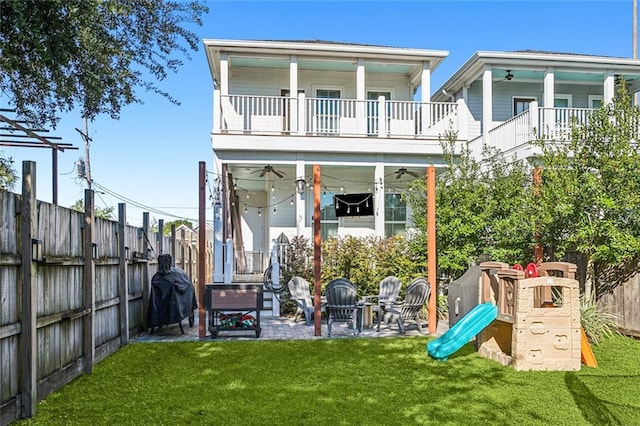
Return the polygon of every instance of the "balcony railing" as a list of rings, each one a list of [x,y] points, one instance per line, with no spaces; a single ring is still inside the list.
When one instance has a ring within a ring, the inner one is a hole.
[[[443,103],[400,101],[389,101],[381,97],[376,100],[306,98],[302,93],[298,98],[266,96],[230,95],[217,95],[213,106],[218,113],[217,121],[218,131],[226,133],[276,134],[291,134],[309,136],[335,135],[340,136],[409,137],[423,137],[434,138],[449,130],[457,131],[459,126],[458,103]]]
[[[538,138],[553,141],[562,141],[569,140],[571,136],[571,124],[574,122],[586,124],[593,109],[583,108],[548,108],[538,107],[537,102],[531,102],[529,109],[497,126],[489,131],[483,145],[497,148],[502,153],[525,145]]]

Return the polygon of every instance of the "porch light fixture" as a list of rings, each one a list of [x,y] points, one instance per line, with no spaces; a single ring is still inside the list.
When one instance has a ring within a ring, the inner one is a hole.
[[[245,216],[248,212],[248,210],[246,206],[245,205],[244,211]]]
[[[275,192],[275,188],[273,183],[271,187],[271,192]]]
[[[293,205],[294,205],[294,196],[292,196],[291,199],[290,204]]]
[[[300,177],[295,181],[296,190],[298,194],[303,194],[305,190],[305,188],[306,182],[304,178]]]
[[[261,215],[261,211],[259,207],[258,209],[258,215],[260,218]]]

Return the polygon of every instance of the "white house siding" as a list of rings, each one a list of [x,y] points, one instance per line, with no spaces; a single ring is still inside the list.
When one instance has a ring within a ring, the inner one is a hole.
[[[229,93],[236,95],[280,96],[281,90],[289,88],[289,70],[262,68],[247,68],[239,67],[233,69],[232,78],[229,83]],[[356,99],[356,72],[333,72],[306,70],[298,70],[298,90],[304,90],[307,97],[315,97],[315,88],[336,88],[342,90],[342,98],[351,99]],[[394,100],[412,100],[412,95],[405,76],[401,75],[376,74],[366,74],[365,79],[366,90],[390,90],[393,94]]]
[[[603,96],[603,84],[558,84],[556,81],[555,90],[556,94],[572,94],[572,108],[589,108],[589,95],[596,95]]]
[[[268,216],[262,208],[260,217],[257,213],[258,209],[251,206],[263,206],[268,203],[264,192],[251,193],[249,199],[246,199],[246,193],[239,192],[240,202],[240,213],[242,220],[242,231],[244,247],[245,251],[265,251],[265,234],[266,220]],[[248,209],[246,214],[243,212],[245,207]]]
[[[468,89],[467,96],[468,94],[468,100],[467,102],[469,110],[473,119],[478,121],[482,121],[482,81],[478,80],[473,82]]]

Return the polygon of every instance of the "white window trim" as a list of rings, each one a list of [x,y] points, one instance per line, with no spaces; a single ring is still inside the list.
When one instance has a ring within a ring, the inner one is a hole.
[[[567,102],[567,106],[568,108],[572,108],[572,94],[555,94],[554,97],[554,103],[556,99],[565,99],[569,102]]]
[[[388,92],[390,93],[391,99],[385,99],[385,101],[394,100],[396,100],[395,90],[392,88],[385,88],[367,87],[365,91],[365,95],[368,99],[368,94],[371,92]]]
[[[343,96],[345,92],[345,88],[342,86],[337,86],[317,85],[312,85],[312,96],[313,98],[317,98],[317,91],[320,90],[336,90],[340,92],[340,98],[338,99],[343,99]]]
[[[600,100],[602,105],[603,102],[604,104],[604,96],[602,95],[588,95],[588,102],[589,108],[594,108],[593,105],[593,101],[598,100]]]
[[[515,111],[514,110],[514,101],[517,99],[526,99],[537,102],[537,97],[535,96],[530,96],[518,95],[514,95],[516,96],[512,96],[511,106],[512,112],[512,117],[516,115]]]

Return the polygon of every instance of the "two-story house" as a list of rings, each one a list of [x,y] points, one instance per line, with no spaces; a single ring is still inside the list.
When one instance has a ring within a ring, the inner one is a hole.
[[[311,185],[313,164],[320,164],[322,177],[321,214],[322,235],[392,235],[409,227],[410,214],[399,196],[407,184],[417,176],[423,176],[428,165],[443,165],[440,140],[445,131],[454,131],[458,141],[467,143],[478,154],[484,145],[495,146],[503,152],[524,157],[536,155],[528,143],[537,136],[557,140],[565,138],[571,117],[586,121],[589,111],[612,99],[618,83],[624,79],[632,92],[640,89],[640,60],[541,52],[477,52],[432,95],[431,75],[449,53],[444,51],[313,41],[265,41],[203,40],[214,83],[212,135],[216,241],[232,240],[241,263],[245,257],[268,252],[271,241],[279,236],[312,235],[313,195]],[[267,255],[260,261],[267,265]]]

